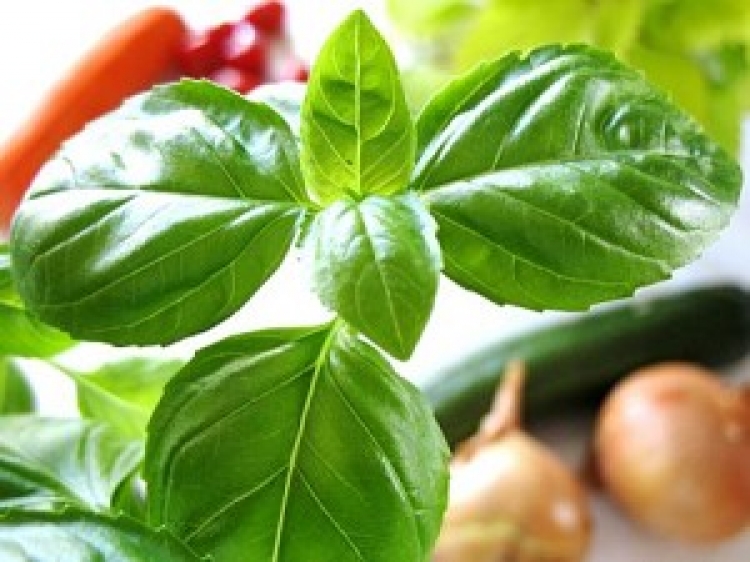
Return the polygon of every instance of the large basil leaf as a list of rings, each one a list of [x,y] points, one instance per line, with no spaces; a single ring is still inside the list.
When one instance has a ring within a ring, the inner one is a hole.
[[[421,149],[412,186],[422,191],[438,225],[446,273],[457,282],[499,303],[511,303],[534,309],[583,309],[596,302],[630,295],[636,288],[668,277],[673,269],[695,258],[716,237],[735,208],[741,182],[740,168],[687,117],[644,81],[640,74],[623,66],[609,55],[584,46],[543,48],[520,60],[516,54],[479,69],[444,90],[425,108],[418,123]]]
[[[328,203],[348,193],[357,196],[369,194],[391,194],[403,189],[407,183],[413,166],[415,134],[396,64],[389,47],[362,11],[356,11],[333,32],[322,48],[312,70],[302,111],[301,133],[303,170],[307,181],[319,202]]]
[[[164,531],[152,530],[128,518],[122,517],[116,519],[97,514],[72,510],[67,510],[61,513],[11,511],[0,514],[0,558],[5,562],[49,561],[82,562],[199,562],[202,560],[176,539]]]
[[[149,426],[145,473],[149,488],[150,520],[155,525],[165,525],[199,552],[212,555],[216,562],[251,560],[255,562],[355,562],[410,562],[426,560],[438,532],[446,499],[447,449],[444,440],[418,390],[395,374],[387,362],[372,348],[341,328],[308,330],[292,329],[262,332],[234,337],[199,352],[193,361],[170,382]]]
[[[372,196],[360,202],[342,201],[333,204],[319,214],[312,228],[309,238],[314,267],[314,286],[323,303],[333,309],[349,323],[384,349],[400,359],[407,359],[412,353],[430,316],[437,290],[441,266],[440,251],[435,234],[434,222],[418,198],[412,194],[391,198]]]
[[[48,326],[39,321],[19,305],[0,302],[0,356],[12,355],[25,357],[40,358],[49,357],[68,349],[76,343],[71,338],[62,332]]]
[[[296,137],[300,136],[301,109],[303,104],[307,88],[305,84],[294,82],[282,82],[265,84],[251,91],[247,97],[251,100],[266,104],[279,114],[286,122]]]
[[[166,344],[207,329],[236,311],[271,275],[283,259],[294,236],[305,203],[294,136],[281,118],[266,105],[252,102],[210,83],[188,81],[157,88],[130,101],[121,109],[94,123],[73,139],[41,173],[15,219],[12,231],[12,250],[20,292],[30,309],[44,320],[81,338],[120,344]]]
[[[0,415],[4,416],[10,414],[22,414],[30,412],[34,410],[35,401],[32,390],[28,381],[18,367],[18,363],[16,359],[5,357],[0,357]]]
[[[140,442],[123,438],[114,430],[105,425],[77,419],[57,419],[32,416],[8,416],[0,418],[0,508],[46,508],[59,505],[75,505],[98,511],[108,511],[112,505],[112,499],[117,489],[138,467],[142,458],[142,446]]]
[[[71,365],[56,362],[56,367],[73,379],[76,385],[78,406],[80,413],[87,418],[103,421],[116,429],[123,435],[135,438],[145,438],[145,428],[168,380],[184,365],[184,361],[176,358],[141,355],[132,355],[106,361],[94,368],[81,369]]]

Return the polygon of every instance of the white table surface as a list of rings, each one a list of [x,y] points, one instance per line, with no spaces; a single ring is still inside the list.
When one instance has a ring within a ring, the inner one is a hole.
[[[71,0],[26,0],[0,4],[0,141],[4,141],[33,109],[50,86],[104,31],[141,7],[155,3],[142,0]],[[551,313],[537,314],[509,307],[496,307],[448,282],[442,283],[432,319],[414,356],[409,362],[398,366],[404,374],[417,381],[426,377],[439,365],[454,361],[482,344],[538,323],[551,321],[562,315]],[[750,531],[738,538],[710,548],[688,547],[654,537],[633,526],[598,494],[592,494],[596,528],[589,562],[747,562],[750,558]],[[223,331],[314,322],[325,315],[316,301],[305,289],[298,266],[291,260],[281,270],[239,314],[220,330],[212,332],[204,339],[218,337]],[[734,281],[750,287],[750,189],[746,189],[739,210],[730,227],[710,250],[694,264],[677,272],[674,279],[638,293],[636,299],[662,291],[706,281]],[[329,30],[354,6],[365,7],[378,25],[391,37],[380,2],[287,0],[293,15],[291,29],[298,51],[307,59],[312,58]],[[589,420],[570,420],[556,425],[536,428],[537,434],[573,464],[579,463],[590,429]],[[250,0],[224,0],[217,2],[202,0],[175,0],[160,3],[177,7],[191,24],[197,26],[238,17],[250,4]],[[41,377],[33,380],[39,392],[42,412],[52,414],[67,414],[72,411],[73,397],[70,384]],[[742,157],[743,166],[750,176],[750,143],[745,141]],[[749,360],[734,368],[739,376],[750,378]],[[746,127],[744,139],[750,141],[750,126]]]

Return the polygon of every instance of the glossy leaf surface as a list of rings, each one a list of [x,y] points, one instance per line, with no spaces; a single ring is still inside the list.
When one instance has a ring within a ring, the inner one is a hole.
[[[421,150],[412,185],[423,192],[438,225],[446,273],[459,283],[499,303],[510,303],[534,309],[584,309],[597,302],[631,295],[636,288],[667,278],[673,269],[692,260],[720,233],[735,207],[741,183],[740,168],[688,118],[634,72],[605,53],[583,46],[541,48],[522,60],[515,54],[483,67],[446,88],[424,110],[418,124]]]
[[[33,513],[18,511],[7,512],[0,515],[0,558],[5,562],[53,561],[82,562],[201,562],[200,558],[166,532],[152,530],[128,518],[112,518],[92,513],[67,510],[61,513]]]
[[[142,446],[139,442],[123,438],[115,431],[104,425],[77,419],[59,419],[34,416],[8,416],[0,418],[0,508],[46,509],[57,505],[74,505],[97,511],[109,511],[115,491],[138,467],[142,458]]]
[[[323,303],[334,310],[350,324],[391,354],[401,359],[407,359],[414,349],[432,312],[441,268],[440,251],[436,238],[434,222],[416,195],[410,194],[393,198],[370,197],[360,202],[342,201],[333,204],[319,214],[311,230],[308,243],[314,266],[314,286]]]
[[[203,350],[168,385],[149,428],[145,473],[149,488],[150,523],[166,526],[201,553],[212,555],[215,562],[250,560],[257,562],[325,562],[410,562],[426,560],[438,532],[446,499],[447,448],[432,415],[416,388],[398,376],[375,350],[341,328],[272,330],[234,337]]]
[[[58,363],[58,367],[74,380],[77,390],[77,399],[79,410],[84,417],[105,422],[119,431],[122,435],[137,438],[144,438],[146,426],[168,380],[184,365],[184,361],[175,358],[140,355],[133,355],[105,362],[92,369],[82,369]]]
[[[19,414],[24,414],[33,411],[35,404],[33,393],[29,383],[18,366],[18,361],[11,358],[4,357],[0,357],[0,415]]]
[[[294,82],[286,82],[282,83],[274,83],[264,84],[251,91],[247,96],[250,100],[266,104],[280,115],[286,122],[295,137],[299,138],[300,132],[301,110],[307,88],[306,84]]]
[[[44,320],[80,338],[120,344],[166,344],[212,327],[242,306],[278,267],[292,240],[305,203],[294,137],[282,119],[266,105],[251,102],[210,83],[188,81],[157,88],[136,98],[76,136],[41,173],[17,215],[12,231],[12,245],[20,292],[30,309]]]
[[[71,338],[62,332],[39,321],[19,304],[0,303],[0,356],[10,355],[37,358],[49,357],[68,349],[76,343]]]
[[[370,194],[388,195],[403,189],[407,183],[413,166],[415,135],[410,115],[394,58],[387,44],[362,11],[356,11],[333,32],[322,48],[312,70],[302,111],[301,134],[303,170],[310,189],[319,202],[325,204],[348,194],[358,197]]]

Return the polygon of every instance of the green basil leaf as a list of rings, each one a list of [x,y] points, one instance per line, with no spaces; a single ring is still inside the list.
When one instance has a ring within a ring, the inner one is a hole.
[[[18,368],[18,363],[15,359],[6,357],[0,357],[0,415],[19,414],[24,414],[34,411],[35,403],[33,392],[27,379],[23,374],[22,370]]]
[[[370,562],[410,562],[426,560],[438,532],[446,499],[448,448],[421,393],[397,375],[377,351],[343,329],[327,329],[292,329],[262,332],[234,337],[198,352],[194,360],[170,382],[149,426],[145,472],[148,484],[150,521],[157,525],[165,525],[200,553],[212,555],[215,562],[287,562],[327,560]]]
[[[294,82],[285,82],[281,83],[272,83],[261,85],[250,92],[246,97],[250,100],[266,104],[280,115],[285,121],[296,137],[300,138],[301,107],[302,108],[307,88],[305,84]]]
[[[370,194],[388,195],[402,190],[407,184],[414,162],[414,130],[395,60],[387,44],[362,11],[356,11],[333,32],[322,48],[313,67],[302,109],[301,136],[302,149],[301,154],[303,171],[310,188],[319,202],[326,204],[348,193],[358,197]]]
[[[12,511],[1,513],[0,518],[0,559],[6,562],[50,561],[83,562],[202,562],[200,558],[167,532],[150,529],[129,518],[112,518],[97,514],[73,510],[67,510],[61,513]]]
[[[185,361],[175,358],[156,356],[135,355],[106,361],[95,368],[85,370],[56,361],[56,367],[73,379],[76,385],[78,406],[80,412],[84,417],[105,422],[116,429],[123,435],[135,438],[144,438],[146,426],[168,380],[184,365]]]
[[[741,169],[688,118],[643,79],[641,74],[622,65],[609,55],[584,46],[541,48],[522,60],[516,54],[479,69],[440,93],[421,114],[419,126],[422,150],[414,173],[413,188],[422,190],[438,225],[446,272],[456,282],[496,302],[515,304],[534,309],[580,310],[598,302],[630,295],[636,288],[667,278],[672,270],[695,258],[727,223],[737,201],[741,183]],[[474,95],[468,85],[473,82],[482,95]]]
[[[59,505],[75,505],[97,511],[108,511],[112,506],[112,499],[117,489],[139,467],[142,457],[142,442],[124,438],[108,426],[77,419],[58,419],[33,416],[7,416],[0,418],[0,509],[13,508],[45,509]]]
[[[350,324],[392,355],[405,360],[411,355],[431,314],[437,290],[441,266],[440,250],[436,237],[434,222],[420,200],[413,193],[393,198],[369,197],[360,202],[342,200],[331,205],[317,216],[308,238],[308,244],[313,260],[315,289],[324,304],[334,310]]]
[[[136,98],[75,136],[40,174],[16,216],[12,231],[13,256],[19,291],[31,310],[45,321],[81,338],[120,344],[167,344],[212,327],[242,306],[279,266],[291,243],[305,207],[295,139],[285,122],[266,105],[252,102],[210,83],[188,81],[157,88]]]
[[[34,358],[43,358],[55,355],[72,347],[75,343],[69,336],[40,322],[29,313],[18,305],[0,302],[0,330],[3,334],[0,338],[0,356],[10,355]]]

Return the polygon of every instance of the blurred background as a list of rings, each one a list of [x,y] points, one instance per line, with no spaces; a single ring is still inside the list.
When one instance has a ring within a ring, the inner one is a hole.
[[[671,92],[676,101],[695,116],[720,143],[739,158],[750,176],[750,128],[745,117],[750,103],[750,14],[743,1],[727,2],[622,0],[613,2],[522,0],[492,0],[324,1],[288,0],[287,50],[305,66],[311,62],[327,33],[354,7],[363,7],[395,46],[410,99],[415,108],[451,76],[488,57],[551,42],[592,42],[616,52],[623,60],[643,70],[652,81]],[[142,0],[69,0],[65,2],[26,0],[0,8],[0,145],[9,139],[44,100],[51,87],[112,27],[143,8],[158,3]],[[511,307],[496,307],[443,279],[433,316],[413,359],[397,368],[415,381],[427,379],[437,370],[496,340],[570,315],[559,313],[533,313]],[[591,562],[743,562],[750,559],[750,534],[709,549],[687,547],[653,537],[630,524],[603,499],[596,498],[596,537]],[[227,330],[310,323],[325,317],[315,298],[308,293],[300,266],[293,258],[236,317],[231,319],[216,332],[184,343],[184,351]],[[745,188],[739,211],[719,241],[700,260],[676,273],[674,279],[639,292],[636,299],[709,282],[728,281],[750,288],[750,192]],[[240,18],[254,2],[247,0],[175,0],[158,4],[177,8],[191,27],[197,30]],[[571,462],[579,462],[586,449],[589,419],[563,421],[534,429]],[[74,410],[73,387],[59,379],[35,379],[41,410],[47,413],[68,413]],[[734,367],[738,376],[750,378],[750,361]]]

